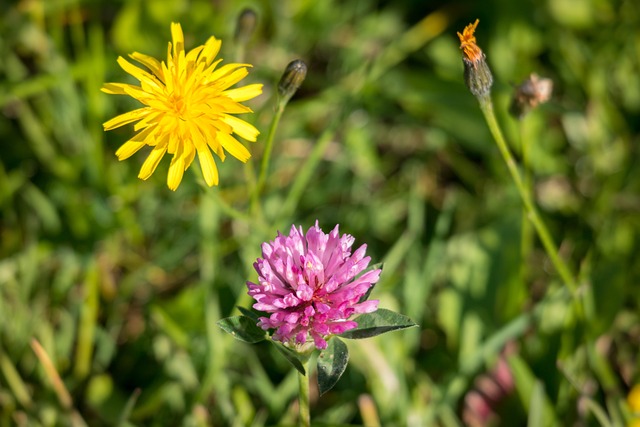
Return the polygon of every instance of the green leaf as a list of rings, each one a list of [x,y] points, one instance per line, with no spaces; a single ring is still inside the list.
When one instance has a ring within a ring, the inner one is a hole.
[[[524,360],[517,355],[512,355],[507,358],[517,392],[525,409],[529,414],[533,411],[540,413],[535,415],[529,415],[529,420],[532,425],[553,426],[560,425],[551,399],[544,390],[544,387],[540,388],[535,384],[540,381],[536,378],[531,369]]]
[[[322,395],[334,387],[344,372],[348,363],[349,356],[348,349],[344,342],[337,337],[333,337],[328,342],[328,347],[321,352],[317,360],[318,378],[319,393]]]
[[[253,320],[245,316],[234,316],[219,320],[217,324],[219,327],[239,340],[249,343],[256,343],[266,339],[266,332],[257,326]]]
[[[418,326],[408,317],[387,309],[379,309],[372,313],[365,313],[354,319],[359,324],[356,328],[345,332],[339,336],[349,339],[358,339],[367,338],[393,331]]]
[[[299,371],[303,375],[307,375],[301,359],[302,355],[296,352],[276,341],[271,341],[275,346],[278,351],[292,364],[295,369]]]
[[[257,312],[253,310],[242,307],[237,307],[241,314],[253,320],[257,323],[260,316],[259,312]]]

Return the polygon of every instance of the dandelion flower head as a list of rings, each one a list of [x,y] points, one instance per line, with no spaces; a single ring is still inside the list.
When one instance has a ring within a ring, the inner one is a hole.
[[[247,282],[249,293],[257,302],[252,306],[257,310],[270,314],[269,318],[260,316],[258,326],[265,330],[275,329],[272,338],[288,345],[302,347],[310,338],[318,349],[326,349],[329,337],[357,327],[357,323],[350,319],[353,315],[377,310],[378,300],[360,301],[377,281],[382,270],[374,269],[363,273],[370,261],[370,257],[365,256],[366,245],[361,245],[352,255],[351,248],[355,239],[349,234],[340,235],[338,225],[328,234],[323,233],[317,222],[305,234],[302,229],[292,226],[288,237],[279,233],[274,241],[262,244],[262,258],[258,258],[254,266],[259,276],[258,283]]]
[[[221,59],[215,60],[221,46],[221,41],[211,36],[205,43],[185,53],[183,31],[179,23],[171,23],[172,42],[168,44],[167,61],[160,61],[153,57],[136,52],[128,56],[146,68],[140,68],[120,56],[117,61],[121,67],[140,82],[140,86],[122,83],[106,83],[101,90],[106,93],[131,96],[142,103],[143,107],[120,115],[104,123],[104,130],[111,130],[136,121],[134,129],[137,133],[115,152],[119,160],[127,159],[147,144],[153,148],[142,166],[138,176],[145,180],[151,176],[166,152],[173,155],[169,169],[167,183],[170,190],[176,190],[182,179],[184,172],[191,164],[197,153],[205,181],[209,186],[217,185],[219,180],[217,167],[211,152],[224,161],[226,152],[245,163],[250,156],[249,151],[235,138],[234,134],[248,141],[255,141],[259,132],[254,126],[233,115],[252,111],[240,103],[262,94],[262,84],[254,84],[232,89],[231,87],[247,76],[249,64],[232,63],[219,67]]]

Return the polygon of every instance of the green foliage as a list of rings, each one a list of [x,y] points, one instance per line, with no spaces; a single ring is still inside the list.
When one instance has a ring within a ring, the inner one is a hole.
[[[318,357],[318,361],[317,365],[318,371],[318,389],[321,396],[334,387],[346,369],[349,357],[347,346],[343,341],[336,337],[329,340],[327,349],[323,350]]]
[[[546,2],[474,1],[435,2],[395,1],[172,1],[3,1],[0,12],[0,425],[159,425],[295,425],[297,373],[271,342],[240,343],[217,326],[221,318],[231,328],[251,326],[235,310],[252,305],[244,284],[257,278],[251,265],[260,254],[260,244],[295,224],[307,229],[317,218],[325,231],[338,224],[386,268],[371,295],[383,307],[406,315],[420,326],[365,340],[329,340],[335,358],[322,358],[320,398],[311,390],[311,415],[318,425],[361,425],[372,419],[385,426],[422,425],[551,425],[625,425],[633,417],[624,400],[631,386],[640,382],[640,264],[640,168],[638,164],[640,96],[640,6],[634,1],[567,0]],[[256,113],[241,116],[262,131],[246,166],[232,158],[219,163],[220,187],[205,189],[198,166],[193,164],[176,193],[166,190],[167,158],[147,182],[136,177],[149,147],[120,163],[113,152],[134,133],[130,125],[105,134],[101,123],[138,105],[132,99],[101,94],[103,82],[130,81],[115,59],[135,51],[162,58],[166,53],[170,21],[182,23],[188,49],[214,35],[221,40],[224,61],[252,63],[247,83],[264,83],[264,95],[247,103]],[[523,145],[527,145],[532,194],[562,256],[578,279],[577,298],[568,292],[523,216],[522,204],[474,98],[465,88],[456,32],[479,17],[477,36],[494,76],[493,98],[498,119],[521,166]],[[275,135],[269,173],[257,204],[250,203],[276,101],[277,83],[286,64],[299,57],[308,65],[307,79],[286,107]],[[553,98],[518,122],[507,114],[512,88],[533,72],[554,80]],[[236,18],[244,6],[257,11],[258,28],[246,46],[233,41]],[[340,342],[347,345],[350,363],[346,369],[335,355]],[[490,403],[492,421],[479,418],[478,403]],[[49,368],[33,350],[37,341],[51,362]]]
[[[216,323],[226,332],[231,334],[235,338],[248,343],[256,343],[266,339],[266,335],[264,331],[256,326],[256,321],[246,316],[234,316],[222,319]]]
[[[345,338],[356,339],[368,338],[389,332],[417,326],[412,320],[405,316],[387,309],[380,308],[374,312],[362,314],[354,319],[359,324],[356,328],[343,332],[340,336]]]

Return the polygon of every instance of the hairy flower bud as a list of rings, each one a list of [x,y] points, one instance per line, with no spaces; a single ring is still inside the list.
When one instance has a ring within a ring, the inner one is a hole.
[[[278,84],[278,92],[282,100],[286,102],[291,98],[302,84],[306,76],[307,70],[307,66],[303,61],[298,59],[293,61],[288,64]]]
[[[485,55],[476,43],[474,32],[480,20],[476,19],[475,23],[467,25],[464,29],[462,35],[459,31],[457,34],[460,40],[460,48],[463,52],[464,73],[465,83],[473,95],[479,98],[489,94],[493,81],[492,74],[487,64]]]

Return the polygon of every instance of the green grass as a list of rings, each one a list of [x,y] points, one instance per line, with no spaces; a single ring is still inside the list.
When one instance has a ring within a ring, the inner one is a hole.
[[[263,243],[295,224],[307,229],[317,220],[326,232],[336,225],[367,245],[373,263],[384,262],[383,274],[372,295],[384,307],[410,316],[420,327],[361,341],[348,341],[351,362],[337,386],[321,398],[311,389],[311,416],[315,426],[361,425],[376,419],[381,426],[470,425],[472,394],[507,371],[514,385],[495,396],[492,425],[625,425],[633,418],[625,401],[630,388],[640,382],[640,265],[640,151],[640,7],[634,1],[556,0],[551,2],[287,1],[145,1],[33,0],[0,5],[0,426],[109,425],[259,426],[296,425],[297,374],[270,345],[239,343],[216,326],[216,321],[252,304],[244,283],[257,278],[252,266]],[[161,58],[166,54],[170,21],[182,23],[188,50],[214,35],[221,39],[224,62],[233,62],[242,50],[233,40],[236,18],[244,6],[258,13],[258,29],[244,50],[244,60],[253,65],[246,83],[264,83],[264,95],[246,103],[256,114],[242,116],[262,131],[257,143],[247,144],[253,156],[246,166],[230,156],[219,166],[221,186],[206,190],[197,163],[190,168],[175,194],[166,188],[167,158],[147,182],[136,177],[147,150],[119,163],[113,152],[133,134],[131,125],[105,134],[101,123],[136,106],[136,101],[99,92],[102,83],[130,81],[115,59],[137,50]],[[476,35],[494,75],[493,101],[499,122],[518,161],[521,141],[528,142],[534,203],[580,288],[573,298],[537,237],[522,245],[522,203],[474,97],[466,90],[456,32],[480,17]],[[258,176],[280,76],[288,62],[300,58],[309,66],[306,81],[285,109],[275,136],[269,172],[260,202],[251,206],[251,184]],[[554,80],[554,98],[518,122],[507,114],[512,88],[533,72]],[[33,342],[40,343],[53,368],[47,369]]]

